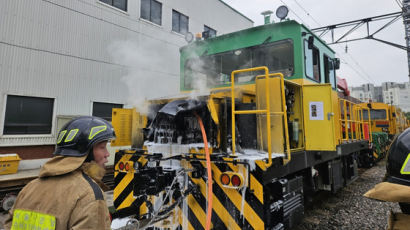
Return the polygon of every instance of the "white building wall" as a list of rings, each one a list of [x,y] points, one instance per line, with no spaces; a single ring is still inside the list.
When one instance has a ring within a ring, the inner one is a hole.
[[[406,88],[400,88],[396,87],[398,88],[389,88],[388,90],[384,90],[383,93],[384,103],[386,103],[394,105],[400,107],[403,111],[408,112],[410,111],[410,89]]]
[[[93,101],[131,105],[130,95],[143,95],[148,98],[173,94],[179,92],[179,48],[186,44],[183,36],[172,31],[172,8],[189,17],[189,30],[194,33],[203,31],[204,24],[216,30],[219,35],[251,27],[254,23],[219,0],[177,0],[171,1],[159,0],[162,4],[162,25],[159,26],[140,18],[140,0],[128,0],[128,11],[124,12],[95,0],[2,0],[0,4],[0,146],[12,146],[54,144],[57,119],[53,121],[53,132],[49,135],[39,135],[11,136],[3,135],[3,128],[7,95],[33,96],[55,98],[54,116],[91,115]],[[137,94],[132,92],[144,90]]]

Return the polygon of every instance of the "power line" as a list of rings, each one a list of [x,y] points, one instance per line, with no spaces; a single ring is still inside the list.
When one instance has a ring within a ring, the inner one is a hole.
[[[301,4],[298,4],[300,3],[296,0],[292,0],[308,15],[308,16],[312,18],[312,19],[316,24],[320,26],[320,23],[311,15],[310,14]]]
[[[395,1],[398,5],[401,9],[403,7],[402,3],[398,0],[395,0]]]
[[[359,74],[357,75],[365,81],[370,82],[372,82],[374,85],[375,83],[375,82],[371,77],[367,75],[363,75],[363,73],[361,73],[355,68],[349,64],[346,60],[341,57],[341,60],[342,58],[344,64],[345,64],[350,68],[357,74]],[[355,61],[351,56],[352,61],[354,61],[355,63]],[[362,66],[358,65],[359,68],[362,68],[360,67]],[[362,70],[365,74],[367,73]]]

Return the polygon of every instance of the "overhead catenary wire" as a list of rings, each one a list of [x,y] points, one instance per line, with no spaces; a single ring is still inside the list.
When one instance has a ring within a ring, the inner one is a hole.
[[[309,16],[310,17],[311,17],[314,22],[319,25],[320,23],[311,15],[310,14],[301,4],[298,4],[300,3],[296,0],[292,0]]]
[[[394,0],[401,9],[403,7],[402,3],[398,0]]]

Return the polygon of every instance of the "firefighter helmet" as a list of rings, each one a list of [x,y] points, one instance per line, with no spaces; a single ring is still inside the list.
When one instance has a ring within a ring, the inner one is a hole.
[[[107,141],[115,138],[115,133],[113,128],[111,124],[107,121],[101,118],[96,117],[92,116],[84,116],[75,118],[62,127],[59,133],[57,140],[57,147],[53,155],[71,156],[78,157],[87,155],[90,150],[93,146],[95,144],[103,141]]]
[[[386,180],[389,182],[403,185],[410,186],[410,128],[407,129],[394,139],[390,147],[388,155],[386,171]]]

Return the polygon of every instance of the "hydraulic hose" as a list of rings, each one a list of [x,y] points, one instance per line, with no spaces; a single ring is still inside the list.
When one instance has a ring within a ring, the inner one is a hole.
[[[195,112],[194,111],[195,116],[196,116],[200,126],[202,134],[204,145],[206,157],[207,172],[208,184],[207,201],[208,199],[207,213],[206,226],[205,230],[210,230],[211,221],[212,213],[213,199],[212,178],[211,163],[209,151],[208,146],[207,138],[204,126],[201,117]]]

